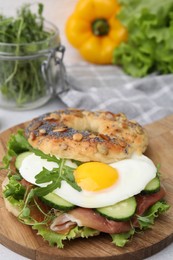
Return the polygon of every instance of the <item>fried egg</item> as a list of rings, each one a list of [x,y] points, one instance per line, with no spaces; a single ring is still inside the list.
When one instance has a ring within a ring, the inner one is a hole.
[[[74,177],[77,184],[81,187],[81,191],[76,190],[65,181],[61,181],[61,187],[53,191],[55,193],[64,199],[78,206],[88,208],[97,208],[112,205],[140,193],[145,187],[156,175],[157,169],[152,161],[144,155],[138,155],[134,154],[131,158],[125,159],[108,165],[100,162],[87,162],[78,166],[70,160],[66,160],[66,164],[74,169]],[[36,184],[35,177],[44,167],[49,170],[51,170],[56,167],[59,167],[57,163],[49,162],[45,159],[42,159],[34,154],[31,154],[24,158],[19,171],[23,178],[29,182],[38,186],[45,186],[45,184]]]

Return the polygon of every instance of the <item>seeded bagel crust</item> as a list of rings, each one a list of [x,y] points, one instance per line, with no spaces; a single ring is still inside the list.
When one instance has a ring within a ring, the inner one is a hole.
[[[73,159],[85,162],[88,161],[100,161],[106,163],[110,163],[130,157],[135,152],[141,154],[146,150],[148,143],[148,137],[145,129],[136,122],[128,120],[126,116],[122,113],[114,114],[108,111],[97,111],[93,112],[84,110],[72,109],[66,109],[64,110],[60,110],[45,114],[32,120],[28,125],[25,132],[29,142],[34,148],[37,148],[47,154],[51,154],[59,157]]]

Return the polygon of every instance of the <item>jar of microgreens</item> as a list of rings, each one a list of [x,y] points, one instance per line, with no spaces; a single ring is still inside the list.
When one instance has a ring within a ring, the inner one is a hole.
[[[0,107],[11,109],[16,109],[23,110],[36,108],[44,104],[53,97],[66,89],[65,70],[63,63],[64,50],[65,48],[61,45],[59,31],[55,25],[42,19],[36,23],[35,19],[33,24],[32,20],[32,16],[25,11],[24,15],[26,16],[26,28],[29,22],[31,23],[28,33],[25,28],[22,36],[22,25],[24,28],[24,19],[19,17],[19,22],[15,25],[7,19],[0,20],[0,29],[2,30],[5,25],[5,39],[9,38],[9,42],[5,42],[0,36]],[[15,33],[15,29],[12,31],[10,26],[16,26],[17,33]],[[30,39],[32,36],[32,32],[35,40],[31,42],[26,38]],[[39,36],[42,30],[41,41]],[[11,42],[11,38],[13,38],[14,42]]]

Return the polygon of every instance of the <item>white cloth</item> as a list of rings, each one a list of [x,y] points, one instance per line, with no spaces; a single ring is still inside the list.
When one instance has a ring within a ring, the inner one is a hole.
[[[69,86],[69,90],[60,95],[61,100],[69,107],[74,107],[92,110],[108,110],[115,113],[124,112],[129,119],[134,119],[144,125],[160,119],[165,116],[173,113],[173,74],[165,75],[159,75],[153,74],[143,78],[133,78],[123,73],[120,69],[115,66],[105,66],[85,65],[70,66],[66,66],[67,74],[67,78]]]

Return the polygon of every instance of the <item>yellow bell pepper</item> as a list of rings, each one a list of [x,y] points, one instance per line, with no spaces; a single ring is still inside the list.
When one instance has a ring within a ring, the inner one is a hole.
[[[75,9],[71,16],[67,19],[66,28],[66,35],[68,40],[74,47],[78,49],[83,58],[88,61],[97,64],[108,64],[112,63],[112,55],[113,51],[122,41],[126,41],[127,37],[127,30],[120,22],[116,17],[116,16],[120,9],[120,5],[118,4],[117,0],[79,0],[76,5]]]

